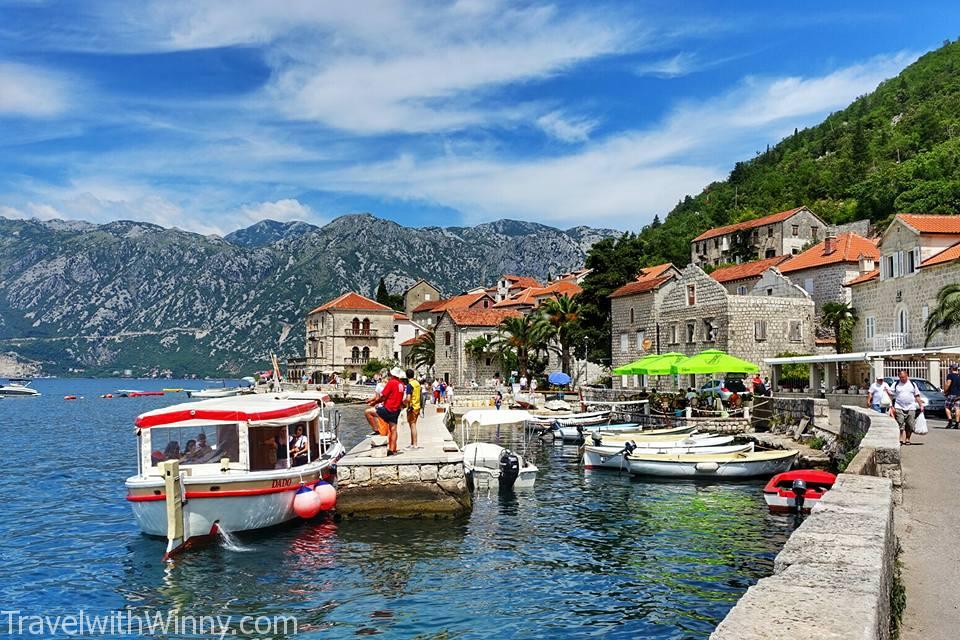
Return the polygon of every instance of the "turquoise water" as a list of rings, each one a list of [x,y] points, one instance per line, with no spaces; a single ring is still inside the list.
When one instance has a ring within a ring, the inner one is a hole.
[[[478,497],[471,517],[458,521],[337,522],[325,517],[260,534],[240,536],[234,547],[215,546],[182,555],[173,565],[160,563],[165,542],[140,535],[124,498],[123,479],[135,472],[133,419],[138,413],[184,400],[183,395],[105,400],[96,396],[121,388],[202,387],[196,381],[40,380],[34,384],[43,397],[0,400],[0,448],[6,455],[0,494],[5,516],[0,522],[4,550],[0,557],[0,608],[27,615],[106,614],[121,608],[148,615],[171,612],[194,616],[296,616],[298,638],[344,638],[370,634],[391,638],[545,638],[568,637],[653,638],[705,638],[751,583],[772,572],[772,560],[793,527],[792,519],[768,514],[761,495],[762,482],[716,484],[639,481],[612,473],[586,473],[578,467],[574,448],[547,445],[530,452],[541,470],[533,492]],[[357,407],[343,407],[342,440],[350,447],[364,432]],[[9,618],[0,616],[0,635],[9,632]],[[63,401],[65,393],[85,396],[81,401]]]

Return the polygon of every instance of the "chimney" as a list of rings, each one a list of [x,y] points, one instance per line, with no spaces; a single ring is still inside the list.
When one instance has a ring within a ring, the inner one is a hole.
[[[859,270],[860,274],[864,274],[874,270],[875,266],[874,259],[861,253],[859,256]]]
[[[834,231],[828,231],[824,241],[824,255],[830,255],[836,251],[836,235]]]

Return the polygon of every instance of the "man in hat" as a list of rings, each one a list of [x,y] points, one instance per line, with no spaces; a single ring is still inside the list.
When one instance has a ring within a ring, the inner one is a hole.
[[[389,371],[387,379],[381,394],[382,404],[376,408],[376,413],[388,426],[388,450],[387,455],[398,455],[397,444],[397,424],[406,391],[406,386],[404,382],[406,375],[405,370],[395,367]]]
[[[867,406],[879,413],[886,413],[889,406],[889,394],[891,390],[882,376],[877,376],[875,382],[871,384],[867,392]]]
[[[944,393],[946,397],[945,411],[948,422],[946,428],[960,429],[960,396],[960,375],[957,364],[951,364],[949,367],[949,372],[947,376],[944,389]]]

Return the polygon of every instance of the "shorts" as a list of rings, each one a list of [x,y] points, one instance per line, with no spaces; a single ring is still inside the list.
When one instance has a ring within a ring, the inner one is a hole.
[[[388,411],[385,407],[381,405],[376,408],[376,412],[379,417],[389,424],[396,425],[398,421],[400,412],[399,411]]]
[[[945,400],[945,407],[948,409],[952,409],[957,408],[958,404],[960,404],[960,396],[954,395],[947,395]]]
[[[417,420],[420,414],[420,409],[416,409],[412,408],[408,408],[406,413],[408,422]]]
[[[905,410],[897,408],[894,413],[894,416],[900,430],[909,434],[913,434],[916,417],[916,410]]]

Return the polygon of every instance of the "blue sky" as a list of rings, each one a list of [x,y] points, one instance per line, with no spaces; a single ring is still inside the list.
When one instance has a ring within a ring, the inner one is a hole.
[[[323,223],[348,212],[368,211],[410,226],[474,224],[503,217],[537,221],[565,228],[582,224],[635,230],[709,182],[727,175],[733,163],[844,106],[949,37],[960,37],[960,12],[949,2],[617,2],[379,1],[323,2],[316,0],[46,2],[42,0],[0,0],[0,216],[81,219],[96,222],[131,218],[203,233],[225,233],[265,218]]]

